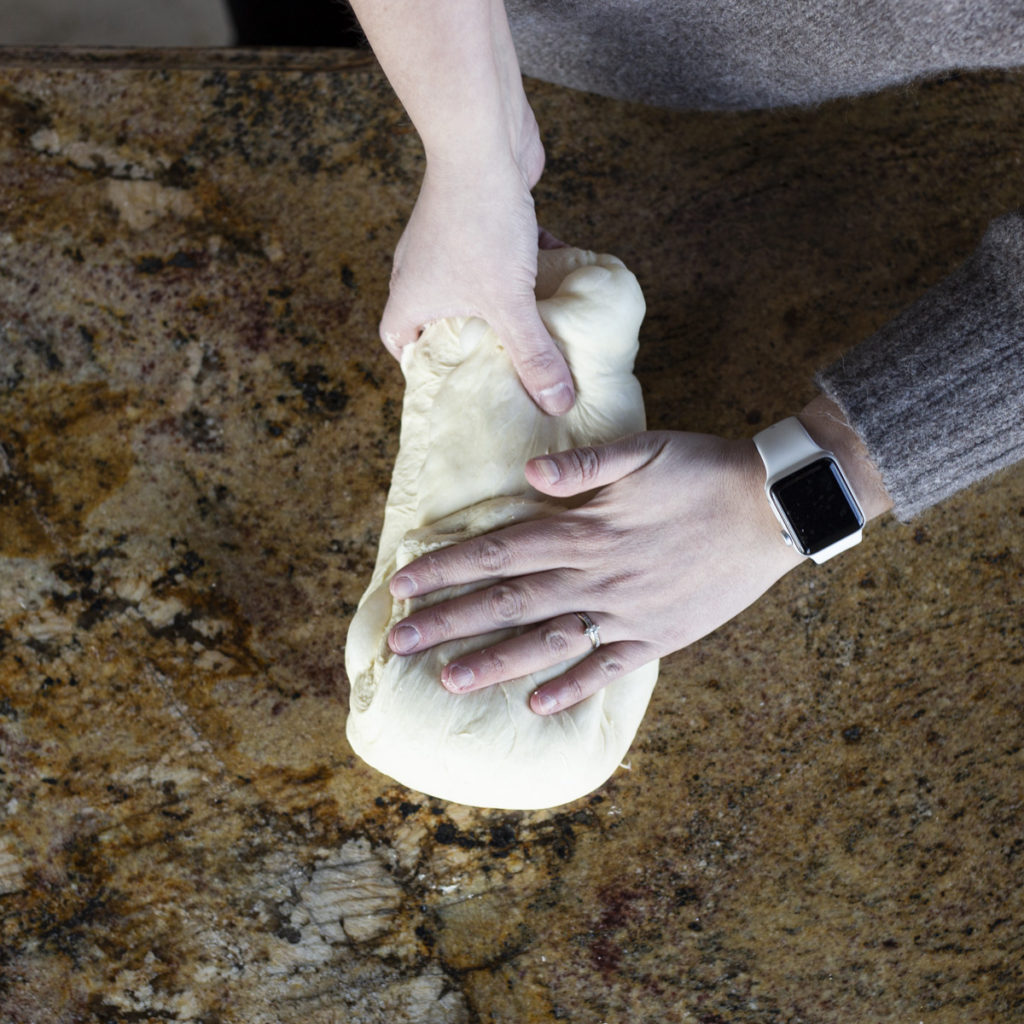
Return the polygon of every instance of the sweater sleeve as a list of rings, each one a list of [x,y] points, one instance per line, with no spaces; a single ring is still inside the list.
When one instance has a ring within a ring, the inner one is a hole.
[[[1024,213],[1022,209],[993,221],[973,256],[897,318],[817,376],[818,387],[837,403],[866,445],[893,500],[895,516],[905,521],[993,472],[1024,459]]]

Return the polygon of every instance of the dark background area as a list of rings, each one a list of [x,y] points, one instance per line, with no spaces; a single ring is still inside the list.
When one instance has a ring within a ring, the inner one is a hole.
[[[349,5],[341,0],[294,0],[288,4],[276,0],[227,0],[227,6],[236,31],[235,45],[246,46],[352,47],[366,47],[366,40]]]

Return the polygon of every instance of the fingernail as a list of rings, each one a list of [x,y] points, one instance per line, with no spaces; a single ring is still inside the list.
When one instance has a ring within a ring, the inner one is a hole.
[[[552,415],[560,415],[566,412],[572,407],[573,401],[572,392],[566,383],[563,382],[540,391],[537,396],[539,404],[544,411]]]
[[[561,475],[558,465],[555,460],[544,457],[534,459],[534,465],[546,482],[550,484],[557,483]]]
[[[535,691],[531,698],[531,702],[535,711],[541,714],[549,714],[557,709],[557,701],[548,694],[539,691]]]
[[[472,670],[462,665],[454,664],[447,665],[444,682],[451,689],[462,691],[467,688],[472,684],[474,677]]]
[[[400,599],[406,599],[412,597],[415,593],[416,589],[414,581],[406,575],[397,575],[392,580],[390,586],[391,593],[396,597]]]
[[[421,640],[421,636],[418,630],[414,626],[407,624],[401,624],[392,632],[392,647],[399,653],[406,653],[412,651]]]

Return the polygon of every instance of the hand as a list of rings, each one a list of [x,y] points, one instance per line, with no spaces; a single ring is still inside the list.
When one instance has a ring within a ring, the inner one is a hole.
[[[525,468],[528,480],[538,491],[562,498],[594,491],[585,503],[542,520],[524,523],[421,557],[403,568],[390,582],[396,598],[427,594],[448,586],[493,581],[490,586],[415,612],[392,629],[388,643],[397,654],[413,653],[454,638],[485,634],[512,626],[532,626],[519,635],[445,666],[441,682],[453,692],[464,692],[522,676],[586,655],[575,667],[544,684],[530,697],[533,710],[544,715],[574,705],[621,675],[694,642],[748,606],[802,558],[784,543],[763,491],[764,469],[753,443],[679,432],[648,432],[599,448],[585,448],[532,459]],[[586,611],[600,628],[601,646],[594,652],[575,611]]]
[[[429,164],[418,199],[395,253],[390,296],[381,321],[381,338],[396,359],[429,322],[449,316],[478,316],[490,323],[505,346],[528,393],[542,410],[559,416],[573,406],[574,392],[571,372],[540,318],[534,293],[538,244],[547,247],[557,244],[548,234],[539,232],[530,189],[543,168],[543,153],[537,136],[535,150],[520,163],[511,159],[455,168]]]
[[[448,316],[478,315],[492,326],[510,354],[525,389],[540,408],[555,415],[567,412],[575,400],[570,370],[538,316],[534,294],[538,232],[530,191],[541,176],[545,160],[537,123],[526,96],[503,0],[448,0],[440,5],[411,0],[353,0],[353,7],[375,53],[419,133],[427,158],[427,171],[414,211],[396,250],[390,296],[380,327],[384,344],[396,358],[429,322]]]

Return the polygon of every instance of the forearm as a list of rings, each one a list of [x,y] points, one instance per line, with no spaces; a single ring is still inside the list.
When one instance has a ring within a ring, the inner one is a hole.
[[[539,137],[524,91],[502,0],[353,0],[352,6],[383,69],[421,137],[429,163],[451,167],[510,157],[520,166],[528,165],[539,176],[537,164]]]

